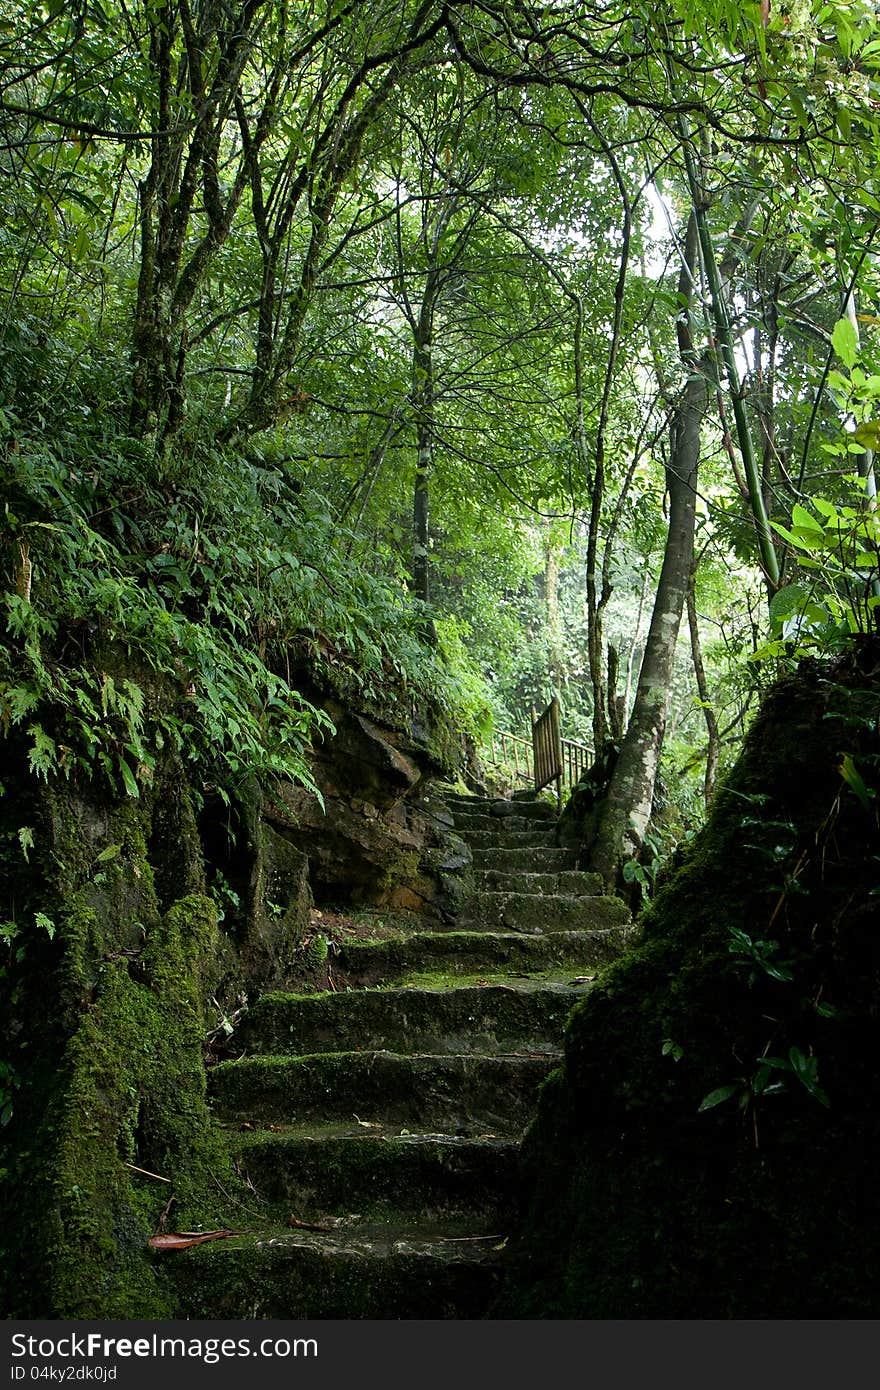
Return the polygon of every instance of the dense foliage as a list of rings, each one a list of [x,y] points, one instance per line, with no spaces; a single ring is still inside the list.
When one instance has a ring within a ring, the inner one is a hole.
[[[658,733],[682,789],[675,828],[696,815],[704,762],[708,789],[745,728],[764,663],[872,626],[878,588],[873,469],[878,394],[875,242],[880,36],[868,3],[596,5],[335,3],[26,3],[0,4],[0,159],[5,187],[0,253],[0,411],[6,635],[0,659],[1,732],[25,740],[35,775],[82,770],[135,797],[166,746],[192,760],[202,785],[232,796],[246,777],[278,770],[309,784],[309,745],[330,730],[318,698],[327,685],[386,713],[439,702],[476,735],[495,723],[523,730],[530,707],[560,695],[568,733],[601,746],[640,722],[639,672],[647,649],[668,703]],[[667,588],[686,409],[696,425],[700,474],[690,473],[692,551],[679,550],[674,606],[691,629],[658,667],[648,624]],[[703,400],[682,404],[697,377]]]

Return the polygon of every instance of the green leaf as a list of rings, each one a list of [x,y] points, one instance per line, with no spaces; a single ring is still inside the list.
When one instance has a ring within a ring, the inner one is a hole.
[[[54,938],[56,929],[55,924],[46,914],[39,912],[35,912],[35,923],[37,927],[46,932],[50,940]]]
[[[832,334],[832,345],[836,354],[847,367],[853,368],[858,356],[858,341],[855,327],[848,318],[841,318],[836,322]]]
[[[129,796],[133,798],[139,798],[140,794],[139,787],[131,770],[123,759],[119,763],[119,768],[126,791]]]
[[[122,845],[110,845],[101,852],[96,858],[94,862],[97,864],[108,862],[114,859],[121,853]]]
[[[718,1088],[707,1095],[700,1104],[698,1108],[698,1113],[711,1109],[727,1100],[742,1090],[741,1083],[735,1082]]]
[[[808,1056],[795,1046],[791,1046],[789,1053],[792,1070],[812,1097],[827,1108],[831,1105],[827,1094],[818,1082],[818,1059],[814,1056]]]
[[[853,791],[865,810],[870,810],[871,800],[875,795],[874,790],[867,787],[851,755],[845,754],[842,759],[839,769],[841,775]]]
[[[880,450],[880,420],[873,420],[859,425],[852,434],[855,441],[867,449]]]
[[[769,612],[771,627],[779,629],[785,619],[797,612],[802,612],[809,600],[809,596],[804,588],[797,584],[789,584],[778,590],[771,599]]]
[[[821,535],[823,531],[821,523],[809,512],[799,504],[795,504],[792,509],[791,518],[793,528],[802,531],[810,532],[815,531]]]

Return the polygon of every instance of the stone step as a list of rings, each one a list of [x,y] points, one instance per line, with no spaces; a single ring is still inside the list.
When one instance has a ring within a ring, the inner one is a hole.
[[[512,831],[504,830],[502,821],[498,830],[459,831],[460,836],[471,848],[472,852],[479,850],[552,849],[556,848],[554,828],[532,830]]]
[[[310,1055],[301,1057],[265,1056],[220,1063],[209,1073],[209,1089],[218,1119],[282,1124],[337,1119],[400,1124],[412,1128],[443,1129],[469,1136],[489,1132],[505,1136],[517,1135],[528,1121],[535,1103],[537,1086],[560,1058],[550,1055],[520,1055],[502,1056],[417,1054],[405,1056],[383,1050]]]
[[[456,812],[454,820],[455,831],[463,838],[470,838],[476,831],[496,835],[517,832],[529,832],[542,831],[549,836],[554,829],[553,823],[517,815],[513,815],[502,818],[489,815]]]
[[[444,987],[409,987],[313,994],[267,993],[257,1000],[236,1036],[238,1044],[252,1054],[313,1054],[343,1051],[414,1052],[459,1055],[470,1053],[556,1051],[561,1045],[564,1025],[570,1011],[588,986],[570,983],[520,980],[502,984],[493,983]]]
[[[485,927],[491,930],[508,930],[532,933],[595,928],[626,928],[631,922],[630,910],[619,898],[608,896],[582,897],[517,893],[486,892],[473,894],[455,923],[457,927]]]
[[[557,821],[558,817],[558,809],[556,803],[539,798],[511,799],[465,797],[453,794],[445,794],[442,799],[454,815],[465,814],[484,815],[502,819],[514,815],[535,820]]]
[[[547,872],[511,873],[490,868],[473,871],[472,878],[478,892],[494,892],[537,894],[560,894],[568,896],[596,896],[603,892],[602,875],[574,870],[565,870],[553,873]]]
[[[472,865],[475,870],[492,869],[513,873],[556,872],[575,868],[577,860],[576,852],[572,849],[555,847],[533,847],[497,848],[474,848],[472,852]]]
[[[456,928],[448,931],[417,932],[405,938],[397,937],[378,942],[351,941],[339,946],[332,969],[351,985],[375,985],[421,971],[441,970],[451,976],[503,969],[513,972],[539,971],[561,966],[571,967],[573,974],[583,974],[614,959],[620,950],[620,929],[561,931],[534,937],[507,931],[463,931]]]
[[[394,1214],[418,1215],[421,1220],[435,1221],[479,1215],[508,1219],[516,1197],[518,1144],[512,1139],[487,1134],[472,1138],[440,1133],[410,1133],[377,1125],[370,1128],[353,1126],[312,1126],[309,1130],[263,1131],[230,1134],[229,1141],[237,1169],[248,1182],[257,1200],[271,1204],[281,1222],[290,1217],[307,1221],[351,1219],[353,1213],[362,1221],[394,1220]]]
[[[395,1227],[365,1225],[323,1233],[287,1229],[211,1242],[164,1259],[178,1292],[177,1318],[239,1320],[471,1319],[485,1317],[499,1287],[500,1247],[506,1234],[499,1231],[424,1230],[403,1224]],[[308,1328],[295,1335],[309,1338]]]

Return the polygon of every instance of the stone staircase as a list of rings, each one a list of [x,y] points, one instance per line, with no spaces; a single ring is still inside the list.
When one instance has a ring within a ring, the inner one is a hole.
[[[472,847],[472,894],[456,921],[401,931],[387,939],[347,942],[334,958],[334,976],[347,987],[318,994],[266,993],[251,1010],[242,1034],[243,1057],[213,1067],[209,1080],[215,1114],[253,1195],[248,1212],[236,1211],[235,1224],[249,1233],[193,1248],[173,1259],[182,1317],[245,1319],[472,1319],[486,1316],[495,1295],[515,1201],[517,1147],[543,1078],[558,1062],[565,1019],[599,966],[614,958],[625,944],[630,918],[621,901],[601,896],[595,879],[574,869],[570,852],[554,846],[555,808],[541,800],[498,801],[447,795],[437,807],[451,810],[456,832]]]

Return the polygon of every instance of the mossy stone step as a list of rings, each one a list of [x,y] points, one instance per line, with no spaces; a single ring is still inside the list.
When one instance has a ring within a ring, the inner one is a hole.
[[[629,909],[619,898],[608,896],[591,897],[492,892],[483,892],[472,895],[456,922],[458,926],[484,927],[494,930],[502,929],[532,933],[591,928],[627,928],[631,921]],[[626,943],[621,935],[620,948]]]
[[[492,848],[474,847],[472,851],[472,868],[477,869],[492,869],[508,872],[557,872],[575,868],[577,855],[573,849],[552,847],[499,847]]]
[[[543,820],[516,815],[502,818],[481,814],[456,812],[454,818],[454,830],[464,838],[470,838],[474,833],[483,832],[492,835],[515,832],[543,832],[549,836],[555,831],[555,825]]]
[[[215,1241],[176,1255],[166,1263],[178,1290],[180,1318],[237,1320],[302,1319],[467,1319],[485,1317],[499,1287],[501,1232],[453,1233],[415,1229],[404,1224],[396,1228],[352,1228],[326,1233],[284,1230]]]
[[[445,794],[442,798],[454,815],[461,813],[468,814],[486,815],[501,819],[511,815],[527,817],[531,819],[554,821],[558,819],[558,809],[555,803],[539,798],[529,798],[510,800],[461,796],[457,794]]]
[[[480,850],[502,850],[529,849],[552,850],[556,848],[554,828],[541,829],[507,830],[500,822],[498,830],[463,830],[458,833],[474,852]]]
[[[334,960],[334,973],[340,974],[352,984],[367,986],[390,981],[421,970],[441,969],[448,975],[471,974],[476,971],[503,968],[513,973],[545,970],[557,966],[571,966],[578,974],[608,963],[620,953],[620,931],[613,929],[562,931],[534,937],[515,932],[486,930],[478,931],[459,930],[420,932],[407,937],[374,942],[351,941],[340,946]]]
[[[265,1130],[230,1134],[229,1141],[238,1169],[253,1185],[257,1198],[270,1204],[279,1215],[312,1222],[358,1214],[361,1220],[394,1220],[400,1212],[432,1221],[479,1214],[507,1220],[515,1199],[518,1147],[515,1141],[487,1134],[472,1138],[440,1133],[383,1132],[381,1128],[356,1127],[345,1134],[329,1126],[314,1126],[308,1134],[298,1130],[271,1132]]]
[[[597,896],[603,893],[602,875],[575,870],[565,870],[557,872],[526,872],[520,873],[506,872],[494,869],[480,869],[473,872],[473,881],[478,891],[550,895],[559,894],[570,896]]]
[[[512,981],[503,985],[493,984],[438,988],[423,987],[393,988],[314,994],[266,993],[256,1002],[238,1036],[247,1051],[253,1054],[310,1054],[345,1051],[423,1052],[458,1055],[470,1053],[536,1051],[560,1047],[567,1015],[588,986],[582,984]]]
[[[402,1055],[384,1051],[322,1053],[298,1057],[262,1056],[221,1063],[209,1073],[209,1089],[218,1119],[283,1123],[308,1120],[353,1119],[403,1124],[411,1128],[443,1129],[469,1136],[489,1132],[504,1136],[519,1134],[533,1111],[537,1086],[559,1060],[558,1055],[522,1055],[500,1056],[416,1054]]]

